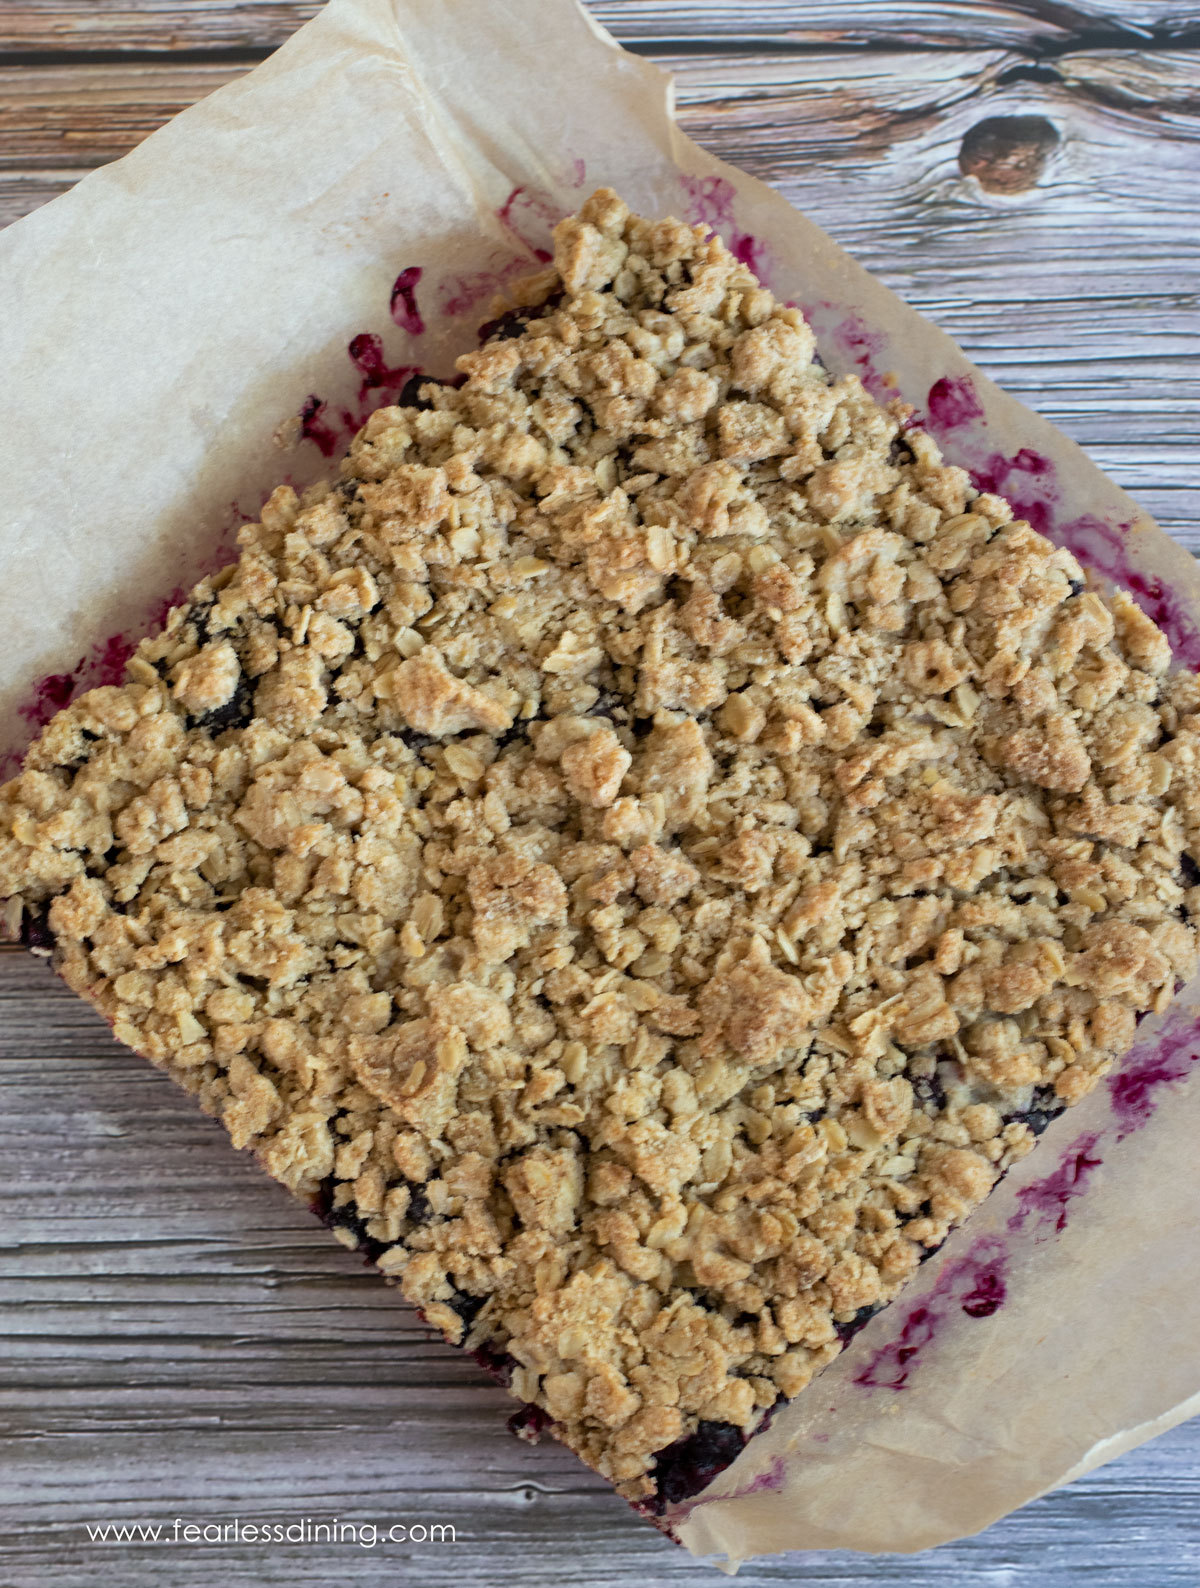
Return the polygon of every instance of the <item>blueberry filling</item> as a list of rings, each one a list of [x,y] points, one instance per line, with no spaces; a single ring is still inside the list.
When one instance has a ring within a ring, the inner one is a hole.
[[[618,711],[628,714],[627,704],[624,696],[614,690],[602,689],[599,693],[596,701],[588,710],[585,715],[603,717],[615,723]]]
[[[342,1184],[331,1176],[323,1182],[314,1201],[313,1209],[330,1230],[345,1229],[353,1236],[357,1247],[362,1250],[367,1261],[375,1263],[387,1248],[386,1244],[367,1235],[364,1222],[358,1214],[353,1204],[334,1205],[333,1197],[337,1185]]]
[[[408,728],[400,728],[399,736],[403,743],[416,753],[438,742],[434,737]]]
[[[1003,1280],[997,1274],[984,1272],[980,1277],[972,1292],[963,1300],[962,1309],[971,1318],[982,1318],[991,1316],[998,1310],[1005,1300],[1006,1290]]]
[[[1069,580],[1071,596],[1073,597],[1078,596],[1084,592],[1086,586],[1084,580],[1073,579]]]
[[[925,1110],[940,1113],[945,1111],[947,1100],[945,1090],[939,1078],[935,1076],[918,1078],[913,1083],[914,1094]]]
[[[541,1434],[552,1425],[553,1419],[541,1408],[534,1404],[525,1404],[507,1419],[506,1424],[508,1431],[527,1443],[537,1443]]]
[[[45,957],[52,953],[56,943],[55,935],[49,926],[47,912],[43,909],[35,909],[27,906],[22,914],[19,941],[35,955]]]
[[[1048,1087],[1035,1088],[1030,1109],[1010,1115],[1010,1122],[1024,1122],[1034,1135],[1039,1135],[1046,1129],[1050,1122],[1064,1111],[1066,1104]]]
[[[427,385],[450,386],[454,382],[428,375],[417,374],[408,378],[401,388],[397,401],[397,406],[425,411],[434,408],[433,401],[421,395],[423,387]]]
[[[732,1463],[746,1443],[747,1435],[734,1425],[713,1420],[701,1420],[693,1433],[667,1447],[657,1455],[653,1470],[657,1493],[647,1501],[647,1506],[655,1514],[661,1514],[666,1505],[679,1503],[699,1493],[719,1473]]]
[[[495,742],[498,750],[505,748],[527,736],[529,724],[539,719],[540,713],[530,718],[519,718],[514,721],[511,727],[495,737]]]
[[[875,1303],[866,1305],[858,1309],[849,1320],[842,1322],[835,1322],[834,1327],[839,1338],[845,1343],[851,1339],[865,1326],[869,1319],[882,1309],[884,1303]]]
[[[433,1215],[433,1210],[422,1187],[409,1181],[410,1189],[410,1199],[406,1215],[407,1219],[411,1224],[418,1225],[429,1222]]]
[[[210,637],[209,620],[214,603],[210,602],[193,606],[189,613],[189,618],[195,628],[197,646],[203,646]]]
[[[495,339],[504,340],[520,337],[531,322],[547,316],[561,302],[562,293],[553,295],[541,305],[510,310],[495,319],[485,322],[479,327],[478,336],[481,343]]]
[[[518,1364],[512,1356],[493,1345],[486,1342],[470,1351],[471,1356],[498,1384],[507,1389],[511,1382],[513,1371]]]
[[[120,853],[119,847],[115,844],[98,859],[94,858],[89,859],[85,868],[88,876],[103,877],[111,867],[117,863]],[[124,907],[113,901],[110,907],[117,911]]]
[[[469,1330],[476,1317],[488,1300],[487,1295],[479,1296],[459,1291],[445,1304],[460,1318],[464,1326],[464,1332]]]
[[[1185,852],[1180,857],[1180,868],[1184,886],[1190,889],[1200,883],[1200,866],[1191,856]]]
[[[240,674],[237,686],[233,695],[227,702],[196,718],[188,719],[192,724],[214,735],[227,730],[243,728],[252,721],[254,714],[254,694],[250,682],[244,674]]]
[[[370,1262],[376,1262],[388,1248],[388,1244],[368,1235],[365,1223],[353,1202],[334,1206],[334,1196],[337,1187],[344,1183],[331,1176],[323,1182],[312,1204],[313,1211],[329,1229],[346,1229],[354,1238],[356,1245]],[[410,1224],[422,1224],[433,1218],[433,1211],[423,1190],[409,1181],[411,1193],[407,1217]],[[478,1298],[465,1296],[464,1301],[473,1302]]]

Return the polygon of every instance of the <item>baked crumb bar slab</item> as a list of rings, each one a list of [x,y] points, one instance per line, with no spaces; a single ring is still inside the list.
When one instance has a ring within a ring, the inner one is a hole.
[[[640,218],[605,189],[557,227],[554,266],[524,282],[451,386],[425,382],[413,403],[373,413],[334,478],[298,496],[282,486],[240,536],[239,562],[201,584],[129,663],[127,684],[90,691],[52,720],[0,796],[0,887],[10,923],[110,1020],[119,1039],[169,1072],[284,1184],[376,1262],[436,1327],[502,1374],[515,1396],[628,1498],[652,1513],[701,1489],[781,1400],[795,1396],[983,1198],[1057,1111],[1081,1098],[1196,968],[1200,827],[1200,688],[1129,595],[1090,590],[1079,564],[948,464],[900,401],[881,408],[854,378],[827,375],[807,324],[702,228]]]

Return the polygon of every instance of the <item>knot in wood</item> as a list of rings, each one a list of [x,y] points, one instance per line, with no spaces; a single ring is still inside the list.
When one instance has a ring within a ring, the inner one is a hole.
[[[1044,116],[988,117],[971,128],[963,138],[959,156],[959,167],[964,175],[975,176],[986,191],[999,194],[1015,194],[1035,186],[1041,177],[1050,156],[1061,140],[1057,128]]]

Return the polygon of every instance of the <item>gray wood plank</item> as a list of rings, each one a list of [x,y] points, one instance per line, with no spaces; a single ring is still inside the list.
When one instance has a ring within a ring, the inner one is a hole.
[[[591,11],[620,38],[643,46],[684,39],[693,47],[739,39],[801,47],[887,42],[956,48],[982,44],[1017,45],[1023,49],[1056,48],[1079,37],[1101,37],[1117,43],[1160,42],[1186,34],[1200,22],[1195,3],[1158,4],[1151,0],[939,0],[906,9],[886,0],[757,0],[753,6],[704,0],[588,0]],[[322,0],[78,0],[19,0],[0,9],[0,50],[73,52],[85,49],[164,52],[201,49],[264,51],[276,46],[321,7]]]

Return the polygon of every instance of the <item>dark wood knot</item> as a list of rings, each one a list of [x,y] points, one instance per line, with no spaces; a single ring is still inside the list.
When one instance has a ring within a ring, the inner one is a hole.
[[[1015,194],[1035,186],[1043,174],[1050,156],[1061,141],[1055,126],[1045,116],[1022,116],[989,117],[973,126],[963,138],[959,156],[959,167],[964,175],[975,176],[985,191],[1000,194]]]

